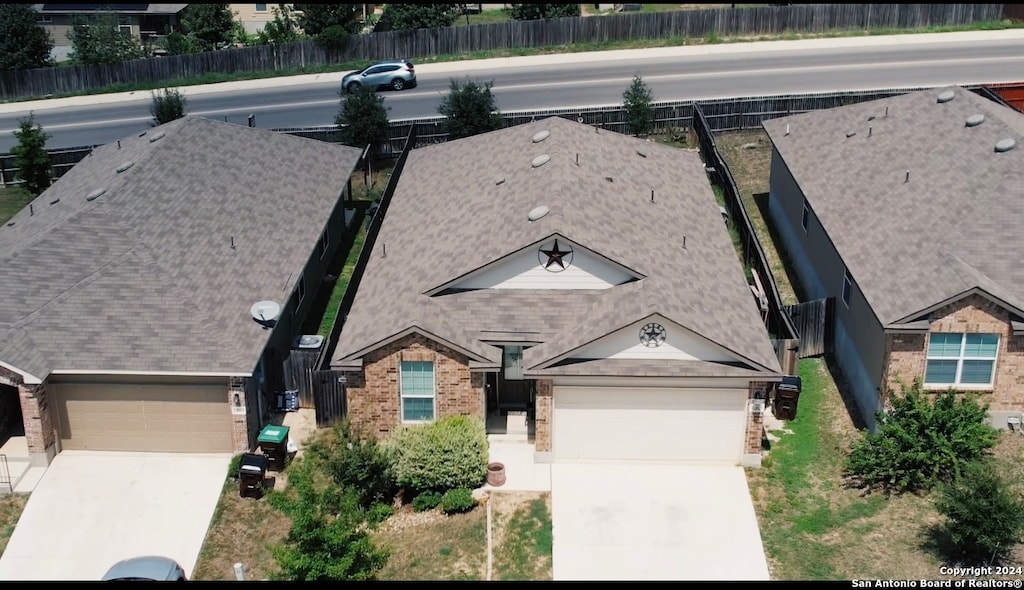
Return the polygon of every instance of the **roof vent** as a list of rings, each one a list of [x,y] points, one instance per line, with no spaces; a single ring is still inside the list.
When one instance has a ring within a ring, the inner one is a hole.
[[[547,163],[550,159],[550,155],[546,154],[543,154],[536,157],[532,160],[532,167],[535,168],[542,166]]]
[[[528,217],[529,221],[536,221],[540,219],[549,213],[549,207],[541,205],[534,208],[528,213]]]
[[[104,188],[98,188],[88,193],[86,197],[86,201],[90,201],[90,202],[94,200],[106,192]]]
[[[937,98],[937,103],[945,103],[951,101],[956,97],[955,92],[951,90],[947,90],[939,94]]]
[[[121,173],[129,169],[134,165],[134,161],[127,161],[118,166],[116,170],[117,173]]]
[[[966,119],[966,127],[972,127],[977,126],[984,122],[985,118],[983,114],[973,114]]]
[[[52,205],[57,204],[60,200],[60,198],[59,197],[50,201],[49,204]]]
[[[645,150],[639,149],[638,148],[637,153],[640,157],[646,158],[647,156],[647,154]]]
[[[1007,138],[997,142],[995,146],[995,151],[1000,153],[1007,152],[1015,148],[1016,142],[1013,138]]]
[[[495,186],[500,185],[504,183],[506,179],[504,178],[500,178],[495,181]]]
[[[533,135],[532,140],[533,143],[538,143],[543,141],[549,137],[550,133],[548,130],[541,130]]]
[[[165,132],[164,131],[160,131],[155,134],[149,138],[149,142],[152,143],[157,141],[165,136]]]

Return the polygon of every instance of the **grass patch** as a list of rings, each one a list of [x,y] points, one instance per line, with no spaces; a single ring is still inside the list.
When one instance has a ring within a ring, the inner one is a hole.
[[[0,224],[6,223],[11,218],[22,209],[27,206],[34,197],[26,190],[19,187],[6,187],[0,189]]]
[[[340,305],[350,282],[367,233],[366,224],[360,221],[357,225],[358,229],[346,256],[341,272],[334,283],[318,329],[317,334],[324,336],[329,336],[339,311]]]
[[[484,10],[476,14],[461,15],[453,24],[455,26],[480,25],[485,24],[494,24],[506,22],[511,20],[508,14],[504,10],[498,9],[493,10]]]
[[[505,581],[532,581],[552,579],[552,559],[553,541],[549,494],[538,494],[530,495],[497,493],[492,496],[495,523],[497,531],[493,553],[494,579]]]
[[[446,517],[437,510],[416,514],[407,506],[372,534],[373,542],[390,550],[390,557],[387,564],[378,576],[379,581],[447,581],[484,580],[486,573],[486,561],[487,525],[485,508],[478,507],[466,513]]]
[[[2,555],[11,537],[23,511],[29,496],[22,494],[9,494],[0,497],[0,555]]]

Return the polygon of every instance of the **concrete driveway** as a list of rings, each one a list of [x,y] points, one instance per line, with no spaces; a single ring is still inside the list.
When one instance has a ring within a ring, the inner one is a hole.
[[[0,559],[0,580],[100,580],[110,566],[122,559],[147,554],[163,555],[178,560],[190,577],[226,478],[230,455],[64,451],[55,458],[33,491],[6,549]]]
[[[555,581],[645,580],[769,580],[769,574],[756,517],[742,467],[629,463],[554,463],[552,467],[553,574]]]

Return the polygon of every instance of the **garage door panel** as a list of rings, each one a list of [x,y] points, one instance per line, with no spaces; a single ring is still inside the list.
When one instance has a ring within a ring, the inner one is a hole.
[[[63,449],[88,450],[181,452],[232,452],[232,420],[227,401],[227,385],[174,385],[61,383],[53,386],[53,397]]]
[[[556,387],[553,394],[553,452],[557,460],[671,461],[737,463],[741,457],[746,421],[746,390],[697,390],[644,388]]]

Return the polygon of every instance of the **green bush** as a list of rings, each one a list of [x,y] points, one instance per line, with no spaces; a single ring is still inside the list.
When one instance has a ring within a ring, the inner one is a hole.
[[[440,506],[443,513],[450,515],[467,512],[475,507],[477,501],[473,498],[471,489],[463,488],[458,488],[446,492],[442,498]]]
[[[1002,479],[990,461],[977,461],[965,466],[960,477],[943,487],[935,505],[947,518],[944,528],[954,548],[971,561],[979,563],[995,563],[1005,558],[1022,539],[1024,528],[1024,503],[1011,489],[1006,481]]]
[[[394,458],[396,480],[398,485],[415,491],[434,490],[448,490],[458,488],[477,488],[485,481],[488,456],[488,446],[484,424],[481,420],[467,416],[450,416],[429,424],[412,426],[401,429],[392,437],[389,446]]]
[[[228,479],[238,479],[241,463],[242,458],[242,454],[235,454],[231,459],[229,463],[228,471],[227,475]]]
[[[433,491],[424,491],[415,497],[412,503],[415,512],[421,512],[434,509],[441,504],[443,497],[441,493]]]
[[[313,445],[309,449],[310,453],[323,463],[325,470],[335,482],[355,494],[361,507],[368,508],[375,503],[389,503],[394,497],[396,491],[390,455],[374,439],[362,436],[345,420],[333,426],[333,436],[328,438],[329,442]]]
[[[371,506],[367,512],[367,520],[371,526],[375,526],[385,521],[394,514],[394,510],[391,505],[382,503],[376,503]]]
[[[911,386],[901,385],[901,393],[892,397],[892,407],[889,413],[878,413],[876,431],[855,443],[847,460],[846,474],[856,486],[899,493],[930,489],[936,484],[953,481],[967,463],[983,457],[996,442],[997,431],[987,423],[987,405],[982,405],[972,396],[958,397],[956,391],[948,390],[935,396],[934,403],[929,399],[932,395],[922,392],[922,383],[918,379]]]

